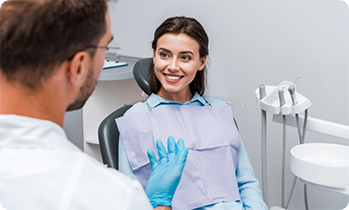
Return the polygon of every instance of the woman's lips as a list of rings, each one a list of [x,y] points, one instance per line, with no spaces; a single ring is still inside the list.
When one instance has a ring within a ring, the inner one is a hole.
[[[176,83],[180,81],[184,76],[172,75],[164,74],[164,76],[166,80],[167,81],[171,83]]]

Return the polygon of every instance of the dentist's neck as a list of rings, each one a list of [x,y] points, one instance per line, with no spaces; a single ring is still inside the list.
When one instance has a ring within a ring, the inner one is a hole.
[[[65,111],[65,104],[57,97],[59,93],[51,87],[43,87],[38,90],[31,90],[18,82],[13,83],[7,81],[3,78],[0,78],[0,114],[12,114],[29,117],[51,121],[61,126],[63,126]]]

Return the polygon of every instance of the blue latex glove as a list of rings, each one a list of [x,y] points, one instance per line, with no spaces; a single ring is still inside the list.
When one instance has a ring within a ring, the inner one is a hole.
[[[171,135],[168,139],[168,155],[161,140],[157,140],[156,143],[160,160],[160,164],[154,153],[150,148],[148,151],[148,155],[152,168],[152,172],[146,186],[145,191],[153,207],[154,208],[160,205],[165,206],[171,206],[173,196],[179,183],[186,160],[188,153],[188,149],[186,148],[182,139],[178,139],[177,146],[175,140]]]

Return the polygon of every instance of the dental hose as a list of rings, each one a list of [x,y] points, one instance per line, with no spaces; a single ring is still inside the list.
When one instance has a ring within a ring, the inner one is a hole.
[[[303,132],[301,135],[301,130],[299,121],[299,117],[297,113],[296,115],[296,121],[299,138],[300,144],[303,144],[304,142],[306,131],[308,115],[308,109],[306,109],[305,112],[305,114],[303,126]],[[296,176],[294,176],[292,186],[288,199],[284,208],[287,209],[291,199],[295,186],[296,180],[297,180]],[[306,210],[310,209],[308,207],[307,190],[307,187],[304,183],[304,194],[305,208]]]
[[[282,174],[282,196],[281,194],[282,200],[282,206],[285,206],[285,194],[285,173],[286,151],[286,117],[287,116],[283,115],[283,155]]]
[[[284,206],[285,196],[285,174],[286,156],[286,115],[282,115],[283,117],[283,148],[282,163],[283,161],[282,168],[282,177],[281,196],[281,205]],[[278,90],[279,98],[281,112],[282,114],[282,107],[284,106],[285,102],[284,93],[282,88],[281,88]]]
[[[308,113],[308,110],[306,110],[305,113],[305,115],[303,127],[303,133],[301,137],[300,132],[300,127],[298,114],[296,114],[296,119],[298,131],[299,136],[301,144],[304,144],[305,133],[306,129]],[[307,192],[307,188],[306,184],[302,184],[304,185],[304,195],[305,209],[307,210],[309,209],[308,204]]]

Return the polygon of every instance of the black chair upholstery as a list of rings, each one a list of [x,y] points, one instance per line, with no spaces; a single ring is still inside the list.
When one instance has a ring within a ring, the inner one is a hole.
[[[118,155],[119,131],[115,121],[116,118],[123,116],[123,115],[128,109],[132,107],[132,105],[126,105],[118,109],[109,115],[103,120],[99,126],[98,133],[98,137],[103,163],[108,165],[108,167],[110,167],[114,168],[118,170]]]
[[[149,95],[148,84],[149,86],[148,77],[148,71],[149,67],[153,60],[153,58],[145,58],[140,60],[134,65],[133,74],[136,81],[140,87],[145,93]]]
[[[120,117],[124,115],[127,110],[133,106],[131,105],[125,105],[110,114],[103,120],[99,126],[98,131],[98,137],[102,158],[104,164],[107,164],[108,167],[114,168],[118,170],[118,159],[119,131],[116,124],[115,119]],[[152,61],[152,58],[145,58],[136,62],[133,69],[134,78],[143,91],[148,94],[148,70],[149,66]]]

